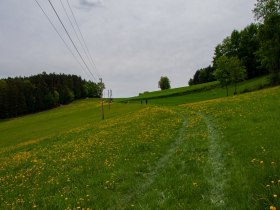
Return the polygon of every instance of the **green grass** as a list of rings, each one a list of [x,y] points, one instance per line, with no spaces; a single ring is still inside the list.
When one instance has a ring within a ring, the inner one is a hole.
[[[269,209],[272,205],[280,209],[280,158],[279,151],[280,121],[280,86],[249,93],[227,97],[221,97],[226,93],[224,89],[215,89],[221,91],[216,99],[209,96],[211,91],[192,93],[187,96],[191,98],[187,101],[181,97],[170,97],[150,100],[153,105],[127,104],[114,103],[110,112],[106,106],[106,118],[103,122],[100,118],[100,109],[99,102],[95,100],[86,100],[52,110],[24,117],[0,122],[0,184],[0,209],[87,209],[214,209]],[[241,84],[240,89],[256,87],[261,83],[259,79]]]
[[[61,135],[45,139],[39,143],[25,146],[2,152],[0,156],[0,178],[1,182],[0,195],[0,209],[29,209],[33,208],[46,209],[86,208],[88,207],[97,209],[120,208],[127,206],[132,192],[140,185],[146,182],[146,179],[153,170],[159,158],[163,156],[177,132],[181,124],[181,120],[175,112],[163,108],[147,107],[147,108],[100,122],[93,123],[91,127],[81,125],[79,129],[71,130]],[[168,129],[163,129],[168,125]]]
[[[0,148],[8,146],[12,146],[21,143],[26,143],[31,142],[38,141],[49,136],[56,135],[63,133],[71,129],[78,128],[81,126],[88,125],[90,126],[93,123],[97,123],[101,121],[100,100],[96,99],[87,99],[85,100],[77,101],[69,105],[60,107],[52,110],[26,116],[13,119],[7,120],[0,122]],[[128,107],[118,104],[113,104],[111,109],[115,111],[110,111],[108,106],[105,104],[105,116],[109,119],[116,116],[126,114],[137,110],[143,108],[138,105],[133,105]]]
[[[226,95],[226,89],[219,87],[218,82],[210,82],[212,83],[201,84],[188,87],[178,88],[168,90],[151,92],[140,96],[127,99],[123,99],[118,101],[128,101],[140,104],[141,100],[148,99],[148,104],[165,105],[176,105],[195,102],[225,97]],[[252,90],[257,90],[268,84],[267,76],[258,78],[242,82],[238,86],[238,93],[247,92],[254,91]],[[234,92],[234,87],[232,84],[229,88],[229,95],[232,96]]]
[[[133,99],[139,100],[144,99],[168,97],[172,96],[183,95],[190,93],[192,93],[198,91],[210,89],[217,87],[219,84],[219,83],[215,81],[215,82],[206,83],[192,86],[177,88],[170,89],[166,90],[149,92],[141,94],[137,97],[133,97],[130,99],[135,100]]]
[[[279,139],[280,133],[279,129],[280,125],[279,119],[280,113],[279,107],[280,103],[280,88],[278,87],[261,91],[228,98],[214,100],[210,101],[191,104],[185,106],[188,108],[210,118],[209,124],[214,127],[219,136],[217,140],[220,146],[220,153],[223,160],[223,165],[226,170],[223,175],[224,183],[224,189],[227,206],[235,206],[235,209],[268,209],[271,205],[279,207],[280,203],[278,196],[280,195],[280,157],[279,152],[280,144]]]

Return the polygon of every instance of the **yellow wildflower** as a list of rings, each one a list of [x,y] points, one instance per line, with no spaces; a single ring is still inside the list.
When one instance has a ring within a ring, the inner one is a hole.
[[[276,210],[276,207],[272,205],[270,206],[270,210]]]
[[[192,183],[194,187],[197,187],[199,185],[195,182]]]

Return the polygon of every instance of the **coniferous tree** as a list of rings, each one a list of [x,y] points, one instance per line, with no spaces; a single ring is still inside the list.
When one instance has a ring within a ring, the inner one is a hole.
[[[21,78],[22,77],[3,79],[0,80],[0,118],[6,118],[19,116],[24,114],[37,112],[59,106],[59,104],[67,104],[76,99],[91,97],[100,97],[99,84],[84,80],[80,77],[75,75],[55,74],[54,73],[50,74],[43,72],[42,74]]]

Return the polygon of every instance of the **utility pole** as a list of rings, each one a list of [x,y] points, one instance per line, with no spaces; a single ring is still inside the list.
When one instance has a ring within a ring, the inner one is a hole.
[[[109,111],[110,109],[110,90],[108,88],[108,101]]]
[[[108,91],[109,105],[109,111],[110,109],[110,105],[112,101],[112,90],[111,89],[109,90]]]
[[[104,113],[103,98],[103,87],[102,78],[100,78],[100,90],[101,104],[101,112],[102,120],[104,120]]]

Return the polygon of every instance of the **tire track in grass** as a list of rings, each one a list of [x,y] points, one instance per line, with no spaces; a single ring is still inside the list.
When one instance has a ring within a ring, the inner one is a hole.
[[[225,205],[225,194],[224,194],[226,183],[228,173],[226,173],[222,156],[222,149],[219,143],[219,135],[217,131],[209,118],[204,114],[200,112],[196,112],[197,115],[201,116],[206,125],[208,133],[209,149],[209,169],[204,170],[205,176],[209,183],[211,187],[209,198],[211,202],[215,209],[224,209]],[[146,192],[154,182],[157,177],[163,169],[167,167],[170,160],[175,153],[178,148],[183,142],[185,135],[187,123],[187,117],[179,111],[185,109],[177,108],[178,109],[171,109],[176,112],[178,116],[180,116],[183,121],[178,133],[176,137],[171,145],[164,155],[159,159],[155,167],[151,169],[146,180],[140,185],[129,195],[128,195],[118,203],[118,206],[123,209],[124,207],[130,205],[134,198],[135,200]]]
[[[175,154],[178,148],[182,143],[184,138],[184,134],[186,130],[187,121],[186,117],[182,114],[176,109],[172,109],[182,119],[182,124],[177,135],[174,139],[169,148],[164,155],[160,158],[156,164],[156,166],[149,172],[148,177],[143,184],[139,185],[132,193],[118,203],[118,206],[122,208],[128,204],[130,204],[133,199],[138,197],[145,193],[150,187],[154,182],[156,178],[165,167],[167,167],[168,163],[173,155]]]
[[[210,200],[213,205],[217,207],[224,207],[225,205],[225,193],[224,195],[226,182],[227,173],[225,169],[224,161],[221,153],[222,149],[220,145],[219,144],[219,138],[220,138],[218,133],[211,121],[207,116],[200,112],[196,113],[201,116],[206,124],[207,126],[208,131],[209,149],[209,162],[211,170],[210,172],[211,176],[209,178],[209,173],[205,172],[207,173],[204,175],[208,175],[208,180],[210,184],[211,188]]]

